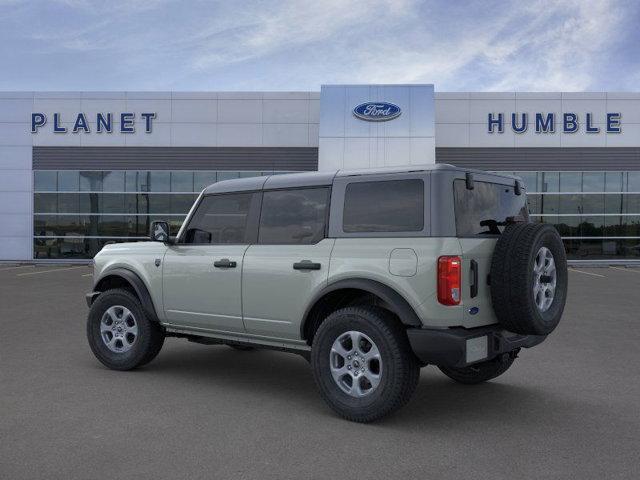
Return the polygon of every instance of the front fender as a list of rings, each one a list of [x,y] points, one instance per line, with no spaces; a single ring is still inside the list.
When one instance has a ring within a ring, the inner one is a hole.
[[[87,301],[92,303],[98,295],[104,291],[106,286],[109,285],[111,279],[116,278],[124,280],[133,288],[143,307],[146,313],[151,318],[157,321],[158,319],[157,311],[153,302],[153,299],[146,285],[139,275],[132,270],[122,267],[116,267],[103,272],[95,282],[94,287],[94,292],[87,295]]]

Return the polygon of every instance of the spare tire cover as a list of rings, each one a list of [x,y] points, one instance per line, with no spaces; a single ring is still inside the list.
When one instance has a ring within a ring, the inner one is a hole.
[[[563,312],[567,296],[568,278],[566,255],[563,243],[555,228],[545,224],[519,223],[507,226],[498,241],[493,254],[490,275],[490,288],[493,307],[498,320],[507,330],[522,334],[547,335],[557,327]]]

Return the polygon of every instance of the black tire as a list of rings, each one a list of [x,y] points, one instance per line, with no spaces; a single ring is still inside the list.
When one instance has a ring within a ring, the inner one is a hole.
[[[405,330],[395,317],[387,311],[376,307],[361,306],[344,308],[334,312],[325,319],[314,336],[311,354],[311,364],[317,386],[323,399],[336,413],[348,420],[362,423],[374,421],[398,409],[408,402],[415,389],[419,379],[419,365],[410,347]],[[330,368],[330,354],[333,343],[343,334],[350,331],[361,332],[370,338],[378,348],[382,364],[379,374],[380,382],[374,390],[362,397],[354,397],[344,392],[333,378]]]
[[[544,224],[521,223],[507,226],[497,243],[492,260],[490,276],[491,280],[490,288],[493,307],[499,322],[508,330],[516,333],[535,335],[548,335],[556,328],[561,318],[567,298],[568,282],[568,275],[565,248],[559,235],[554,227]],[[536,257],[543,246],[551,252],[555,266],[556,283],[552,302],[544,311],[538,307],[534,293],[534,284],[536,277],[534,269]]]
[[[501,375],[508,370],[515,360],[515,356],[506,355],[500,356],[492,360],[476,364],[461,368],[438,367],[445,375],[457,382],[462,384],[471,385],[482,383],[495,378]]]
[[[157,356],[163,345],[165,339],[163,328],[156,322],[151,320],[145,312],[138,298],[129,291],[122,289],[113,289],[102,293],[98,296],[92,305],[87,320],[87,337],[91,350],[99,361],[110,369],[119,370],[130,370],[147,364]],[[133,314],[138,329],[137,336],[130,349],[123,352],[115,352],[109,349],[103,340],[100,328],[102,317],[111,306],[124,306]]]

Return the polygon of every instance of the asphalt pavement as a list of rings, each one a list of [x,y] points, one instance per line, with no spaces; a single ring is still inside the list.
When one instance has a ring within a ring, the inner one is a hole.
[[[479,386],[457,385],[430,366],[422,370],[419,386],[411,402],[396,414],[372,425],[353,424],[336,417],[318,396],[308,363],[297,355],[268,351],[237,351],[225,346],[204,346],[169,338],[159,356],[145,368],[129,372],[108,371],[93,357],[85,339],[86,307],[83,294],[91,288],[90,268],[79,266],[24,266],[0,264],[0,479],[98,479],[121,478],[150,479],[413,479],[637,479],[640,471],[640,268],[574,268],[570,274],[570,293],[565,315],[558,329],[541,346],[523,351],[510,370],[496,380]]]

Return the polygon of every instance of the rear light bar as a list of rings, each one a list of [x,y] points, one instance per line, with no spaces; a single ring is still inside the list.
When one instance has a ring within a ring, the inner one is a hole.
[[[458,256],[440,256],[438,259],[438,280],[437,284],[438,300],[440,304],[451,306],[460,304],[461,297],[461,258]]]

